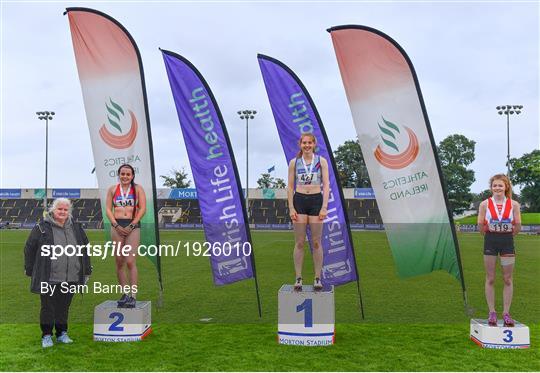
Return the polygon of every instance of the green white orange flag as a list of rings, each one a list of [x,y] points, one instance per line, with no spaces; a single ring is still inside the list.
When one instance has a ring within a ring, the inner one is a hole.
[[[460,280],[465,294],[465,290],[457,240],[452,219],[441,180],[441,172],[435,145],[417,77],[412,64],[405,52],[394,40],[377,30],[361,26],[341,26],[329,28],[358,137],[399,275],[407,277],[428,273],[437,270],[445,270]]]
[[[144,188],[147,200],[146,206],[147,210],[141,221],[141,245],[159,245],[159,233],[157,227],[157,202],[150,126],[142,63],[138,49],[132,37],[122,25],[111,17],[96,10],[84,8],[67,8],[72,39],[90,134],[103,214],[104,229],[108,235],[110,231],[110,223],[105,214],[106,194],[109,187],[118,183],[117,170],[123,163],[129,163],[135,170],[135,182]],[[158,255],[147,256],[156,266],[160,283],[161,277],[160,259]]]

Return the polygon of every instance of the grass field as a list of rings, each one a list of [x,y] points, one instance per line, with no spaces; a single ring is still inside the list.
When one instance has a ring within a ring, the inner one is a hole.
[[[162,309],[153,308],[153,332],[144,342],[112,344],[92,342],[93,307],[100,302],[118,297],[105,294],[90,294],[75,297],[70,312],[70,334],[76,343],[43,350],[40,345],[39,316],[39,298],[29,292],[29,279],[23,275],[23,246],[29,231],[4,231],[0,232],[0,323],[0,370],[53,371],[143,371],[170,370],[209,371],[435,371],[540,371],[540,237],[520,235],[516,238],[517,260],[515,279],[515,298],[512,309],[513,317],[531,327],[531,348],[527,350],[483,350],[468,339],[470,317],[464,314],[460,283],[448,274],[439,272],[404,280],[397,277],[385,235],[381,232],[354,232],[366,319],[359,317],[356,284],[349,284],[336,289],[336,345],[329,347],[313,347],[280,346],[276,342],[277,320],[277,291],[282,284],[293,282],[292,253],[292,234],[288,232],[254,232],[253,236],[263,313],[261,320],[257,314],[253,280],[222,287],[213,287],[208,258],[179,256],[162,258],[164,285],[164,303]],[[479,234],[460,234],[459,239],[469,302],[476,310],[474,317],[486,318],[486,308],[483,293],[482,241]],[[157,300],[156,271],[147,259],[139,258],[140,288],[139,299]],[[94,271],[91,281],[115,284],[114,260],[93,259]],[[202,232],[163,231],[161,235],[163,243],[203,240]],[[104,240],[101,233],[94,231],[88,233],[94,244]],[[311,279],[311,260],[307,256],[304,278]],[[497,304],[501,310],[501,281],[500,274],[497,283]]]
[[[540,223],[540,213],[522,213],[521,216],[522,220],[522,224],[527,225],[539,225]],[[471,215],[473,216],[468,216],[461,219],[455,221],[461,224],[477,224],[477,215]]]

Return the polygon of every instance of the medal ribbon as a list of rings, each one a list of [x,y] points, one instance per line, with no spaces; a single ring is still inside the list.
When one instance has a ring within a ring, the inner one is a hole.
[[[500,222],[501,222],[503,217],[503,213],[506,207],[506,198],[505,196],[502,204],[502,208],[499,210],[493,197],[490,198],[493,204],[494,208],[495,209],[493,209],[497,216],[497,220]],[[493,214],[493,210],[491,213]],[[493,216],[491,217],[493,218]]]
[[[125,194],[124,194],[123,190],[122,185],[119,185],[120,192],[121,196],[121,199],[123,203],[123,206],[126,206],[126,202],[127,198],[128,197],[131,190],[131,184],[129,187]]]
[[[304,168],[306,172],[306,176],[310,177],[311,180],[311,177],[312,173],[313,165],[315,162],[315,155],[313,155],[312,161],[311,161],[309,169],[308,169],[305,161],[303,155],[302,156],[302,161]]]

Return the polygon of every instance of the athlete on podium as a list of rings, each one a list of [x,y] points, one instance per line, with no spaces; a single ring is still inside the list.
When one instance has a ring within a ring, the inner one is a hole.
[[[108,218],[112,225],[111,232],[111,237],[114,242],[118,242],[121,249],[129,245],[130,249],[125,256],[117,252],[116,259],[116,270],[119,283],[124,290],[129,281],[129,287],[132,289],[136,288],[138,280],[138,272],[136,264],[136,260],[137,250],[140,243],[140,222],[146,211],[146,196],[143,188],[134,182],[135,176],[135,170],[130,164],[123,164],[118,170],[119,183],[110,187],[107,193],[106,212]],[[118,307],[125,308],[132,308],[136,306],[135,291],[128,294],[124,293],[118,302]],[[126,276],[125,268],[127,268],[128,275]]]
[[[315,277],[314,284],[314,290],[322,290],[321,275],[323,256],[321,241],[323,222],[328,213],[329,185],[328,162],[322,157],[315,154],[316,142],[315,136],[310,133],[303,133],[299,141],[300,150],[295,158],[290,161],[288,172],[288,203],[290,216],[293,223],[295,237],[294,260],[296,279],[294,286],[294,290],[302,290],[302,271],[304,256],[304,247],[307,227],[309,223],[311,234]]]
[[[520,206],[518,202],[511,199],[512,195],[512,188],[509,178],[503,174],[497,174],[490,178],[490,186],[492,197],[485,200],[479,205],[478,224],[479,230],[484,236],[484,263],[486,272],[485,295],[489,309],[488,324],[492,326],[497,326],[497,314],[495,310],[495,291],[494,287],[496,271],[497,255],[500,259],[503,275],[504,284],[503,289],[503,319],[505,327],[513,327],[515,323],[509,313],[513,294],[513,272],[515,260],[515,253],[513,236],[521,231],[521,223]]]

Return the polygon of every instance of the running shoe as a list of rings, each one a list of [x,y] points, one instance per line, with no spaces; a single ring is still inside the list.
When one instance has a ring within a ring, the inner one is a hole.
[[[302,279],[303,278],[299,277],[296,280],[296,281],[294,285],[294,290],[297,291],[301,291],[302,289]]]
[[[134,297],[128,296],[128,298],[126,302],[124,304],[123,308],[135,308],[136,304],[136,299]]]
[[[57,339],[57,342],[67,344],[73,343],[73,340],[68,336],[67,332],[63,331],[56,339]]]
[[[323,289],[323,284],[321,282],[319,277],[316,277],[313,286],[315,291],[318,291]]]
[[[508,312],[503,314],[504,326],[507,327],[513,327],[515,326],[515,322],[514,321]]]
[[[127,294],[123,294],[121,298],[117,302],[117,307],[120,308],[124,308],[127,301],[129,297]]]
[[[51,335],[44,335],[42,338],[42,347],[44,348],[48,348],[53,346],[54,345],[53,340]]]
[[[488,323],[489,326],[497,326],[497,316],[496,312],[489,312]]]

